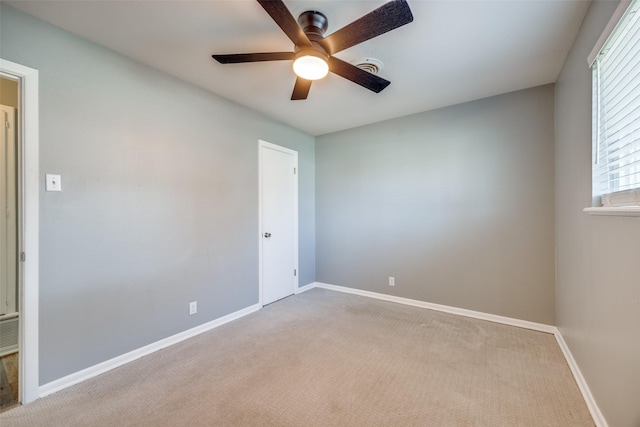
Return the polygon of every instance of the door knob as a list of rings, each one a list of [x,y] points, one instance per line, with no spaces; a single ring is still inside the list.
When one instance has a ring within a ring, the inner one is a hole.
[[[267,238],[271,237],[271,233],[267,232],[265,232],[264,235],[265,238]]]

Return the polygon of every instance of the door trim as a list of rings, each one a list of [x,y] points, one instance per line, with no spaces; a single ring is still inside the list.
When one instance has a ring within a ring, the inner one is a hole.
[[[259,261],[258,265],[259,289],[258,301],[260,306],[263,307],[263,260],[262,241],[264,232],[262,221],[262,149],[267,148],[293,155],[295,160],[295,165],[296,171],[294,183],[294,203],[295,207],[294,212],[294,263],[297,273],[294,279],[292,294],[295,294],[299,285],[299,278],[300,274],[299,267],[299,245],[298,198],[298,176],[299,172],[298,165],[298,152],[260,139],[258,142],[258,227],[258,241]]]
[[[38,110],[39,84],[38,71],[0,58],[0,75],[19,81],[19,93],[18,162],[19,220],[19,252],[24,252],[26,257],[24,261],[19,263],[20,290],[19,320],[19,399],[23,404],[36,400],[39,396],[39,263],[39,124]]]

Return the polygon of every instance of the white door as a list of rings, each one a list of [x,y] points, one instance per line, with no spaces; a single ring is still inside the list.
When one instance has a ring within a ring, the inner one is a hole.
[[[1,136],[0,141],[0,315],[15,313],[17,309],[17,222],[16,173],[16,159],[15,108],[0,105],[0,121],[1,127],[0,132]]]
[[[260,184],[260,277],[261,301],[263,306],[293,294],[298,286],[297,271],[297,241],[298,237],[297,210],[297,152],[292,150],[259,140]]]

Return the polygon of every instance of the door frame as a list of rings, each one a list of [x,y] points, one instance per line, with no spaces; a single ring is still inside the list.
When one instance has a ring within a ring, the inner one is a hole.
[[[39,229],[39,79],[37,70],[0,58],[0,76],[19,81],[18,136],[18,205],[19,213],[18,217],[19,255],[22,261],[18,263],[19,285],[19,399],[23,404],[36,400],[39,396]]]
[[[258,300],[261,307],[263,306],[263,254],[262,243],[264,230],[263,229],[262,216],[263,212],[262,205],[262,184],[262,149],[271,149],[288,154],[293,155],[295,160],[294,199],[294,264],[297,273],[294,278],[293,285],[292,294],[295,294],[299,285],[299,256],[298,252],[299,248],[299,230],[298,211],[299,207],[298,202],[298,152],[260,139],[258,142],[258,221],[259,227],[258,239],[259,261],[258,271],[259,281],[259,295]]]

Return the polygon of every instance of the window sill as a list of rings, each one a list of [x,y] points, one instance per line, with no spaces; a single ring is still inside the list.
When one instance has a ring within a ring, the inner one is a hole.
[[[583,211],[591,215],[597,215],[620,216],[640,216],[640,206],[635,207],[591,207],[583,209]]]

